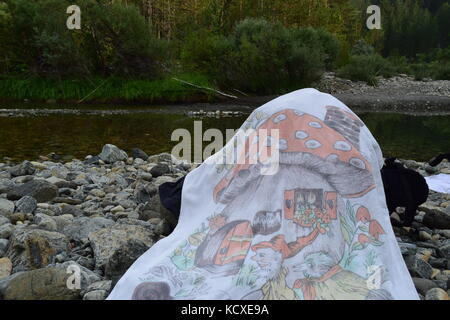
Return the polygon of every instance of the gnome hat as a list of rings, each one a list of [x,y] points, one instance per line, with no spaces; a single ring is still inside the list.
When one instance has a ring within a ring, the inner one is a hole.
[[[271,129],[279,129],[279,165],[298,165],[322,175],[336,190],[341,195],[347,197],[358,197],[366,193],[375,187],[371,172],[371,166],[357,148],[359,144],[359,130],[358,119],[349,117],[347,112],[338,113],[341,120],[349,119],[350,129],[333,123],[337,129],[332,128],[319,118],[293,109],[285,109],[274,114],[263,123],[258,129],[266,129],[269,136]],[[241,163],[234,166],[231,170],[216,186],[214,190],[214,198],[216,202],[227,203],[231,199],[230,195],[238,194],[242,190],[252,181],[260,176],[257,169],[261,167],[260,163],[252,164],[248,163]],[[252,145],[258,138],[258,131],[249,135],[247,144]],[[251,149],[244,148],[243,153],[247,152],[246,159],[252,156]],[[267,154],[270,154],[271,145],[267,142]],[[333,119],[328,112],[326,119]],[[336,109],[328,110],[336,114]],[[339,133],[338,129],[346,134]],[[241,154],[241,159],[245,157]]]

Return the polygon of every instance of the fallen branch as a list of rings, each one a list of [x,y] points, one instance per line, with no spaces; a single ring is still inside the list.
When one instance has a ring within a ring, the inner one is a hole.
[[[217,90],[207,87],[200,86],[174,77],[172,79],[186,84],[200,89],[204,89],[207,90],[212,91],[223,96],[225,96],[231,98],[238,99],[238,97],[233,95],[227,94]]]

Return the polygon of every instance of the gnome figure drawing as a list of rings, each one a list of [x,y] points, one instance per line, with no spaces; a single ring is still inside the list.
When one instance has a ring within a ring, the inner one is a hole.
[[[180,221],[173,234],[160,241],[139,259],[135,263],[118,283],[109,298],[162,297],[168,299],[185,299],[189,297],[199,299],[274,299],[281,300],[306,299],[418,299],[417,295],[402,258],[390,225],[379,170],[384,162],[378,144],[360,119],[336,98],[313,89],[304,89],[280,97],[255,110],[243,125],[242,130],[255,129],[246,138],[246,143],[251,147],[239,149],[238,159],[254,159],[260,155],[277,153],[277,170],[268,174],[263,174],[266,164],[262,161],[244,161],[223,165],[208,160],[186,176],[183,188]],[[169,276],[156,275],[145,271],[156,265],[165,266],[183,282],[175,285]],[[235,147],[237,141],[232,139],[223,150]],[[276,132],[276,144],[269,132]],[[259,136],[260,130],[269,136]],[[383,270],[375,275],[373,270]],[[251,148],[257,143],[260,148]]]

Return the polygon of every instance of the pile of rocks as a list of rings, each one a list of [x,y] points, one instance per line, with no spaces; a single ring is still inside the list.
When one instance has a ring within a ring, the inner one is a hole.
[[[111,288],[135,260],[157,241],[171,232],[177,222],[175,217],[161,205],[157,187],[166,181],[173,181],[185,175],[194,167],[190,164],[176,159],[169,154],[162,154],[148,157],[142,150],[134,149],[131,157],[114,145],[105,145],[99,156],[88,156],[85,161],[74,160],[66,163],[53,162],[43,156],[40,161],[32,162],[26,161],[17,165],[0,163],[0,299],[105,299]],[[80,275],[79,286],[76,280],[75,273]]]
[[[415,79],[411,76],[405,74],[401,74],[390,78],[377,77],[377,85],[373,86],[361,81],[353,81],[346,79],[340,78],[333,72],[325,72],[320,80],[317,84],[316,88],[321,91],[333,94],[339,94],[346,93],[362,95],[362,94],[367,95],[380,93],[386,96],[415,96],[419,95],[428,96],[445,96],[450,97],[450,80],[439,80],[425,79],[421,81]]]
[[[422,299],[433,300],[450,300],[449,296],[450,290],[450,194],[439,193],[431,190],[428,199],[429,200],[420,206],[411,228],[394,228],[401,251],[409,271],[413,278],[414,283],[418,292]],[[412,160],[400,160],[404,165],[419,172],[424,176],[428,176],[440,173],[450,174],[450,163],[446,161],[435,167],[431,167],[426,163],[417,162]]]
[[[105,299],[113,286],[135,260],[158,240],[171,233],[177,222],[175,217],[161,205],[157,187],[166,181],[175,181],[193,169],[194,165],[178,160],[167,153],[148,157],[142,150],[133,149],[131,156],[113,145],[105,145],[100,155],[87,157],[84,161],[74,160],[64,163],[53,161],[44,157],[35,162],[25,161],[20,164],[0,163],[0,299],[74,299],[97,300]],[[419,293],[425,299],[449,299],[448,294],[450,287],[450,195],[431,192],[428,201],[422,205],[411,228],[394,228],[404,258]],[[436,167],[410,160],[402,160],[405,165],[425,175],[440,173],[450,173],[450,163],[444,162]],[[75,274],[80,275],[78,284]]]

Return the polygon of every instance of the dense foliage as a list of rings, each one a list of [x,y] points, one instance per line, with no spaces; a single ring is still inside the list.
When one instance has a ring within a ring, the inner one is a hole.
[[[60,81],[71,79],[91,79],[114,77],[149,80],[168,78],[174,74],[190,73],[205,76],[211,85],[252,93],[277,93],[308,85],[320,77],[324,70],[337,70],[343,77],[375,83],[377,76],[389,76],[396,73],[409,73],[421,78],[450,79],[450,0],[217,0],[2,0],[0,4],[0,76],[23,78],[44,78]],[[68,30],[66,26],[66,7],[77,4],[82,10],[82,30]],[[376,4],[381,7],[382,30],[370,30],[366,29],[367,5]]]

